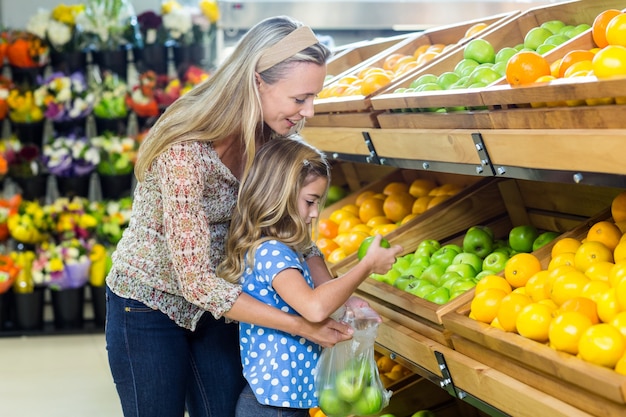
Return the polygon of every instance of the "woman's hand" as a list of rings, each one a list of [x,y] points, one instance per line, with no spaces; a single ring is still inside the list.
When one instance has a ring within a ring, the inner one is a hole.
[[[367,315],[368,319],[375,319],[378,323],[382,323],[382,318],[376,311],[372,309],[367,301],[356,296],[351,296],[347,301],[345,305],[349,308],[353,310],[358,310],[367,311]]]

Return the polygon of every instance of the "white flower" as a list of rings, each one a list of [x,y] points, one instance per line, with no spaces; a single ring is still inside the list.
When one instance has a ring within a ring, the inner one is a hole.
[[[71,40],[72,36],[72,28],[71,28],[65,24],[55,20],[51,20],[49,24],[46,33],[49,40],[55,47],[60,48],[65,45]]]
[[[51,13],[47,10],[43,9],[39,9],[36,14],[32,16],[27,23],[26,28],[27,31],[34,34],[42,39],[45,39],[48,26],[51,20]]]
[[[170,33],[173,39],[179,39],[183,35],[191,30],[193,25],[192,14],[188,8],[183,8],[179,9],[174,9],[169,13],[165,14],[163,17],[163,25]]]

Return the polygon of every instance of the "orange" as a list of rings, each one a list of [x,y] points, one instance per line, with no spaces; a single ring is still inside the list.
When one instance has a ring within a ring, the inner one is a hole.
[[[550,68],[551,70],[550,75],[555,78],[558,78],[559,68],[562,58],[558,58],[550,64]]]
[[[393,73],[397,73],[400,68],[406,64],[413,62],[416,62],[416,58],[411,55],[405,55],[397,60],[392,67],[391,70]]]
[[[568,311],[558,315],[551,321],[548,335],[550,347],[556,350],[561,351],[575,355],[578,353],[578,346],[581,336],[587,329],[593,325],[590,319],[583,314],[575,311]]]
[[[598,14],[594,20],[592,27],[592,37],[594,42],[597,47],[603,48],[607,46],[608,44],[606,36],[606,28],[611,19],[616,16],[622,13],[619,9],[608,9]]]
[[[548,341],[549,335],[549,329],[552,318],[553,309],[545,304],[537,303],[531,303],[522,308],[522,310],[517,314],[516,324],[517,330],[520,335],[525,337],[542,343]]]
[[[483,30],[488,27],[488,24],[487,24],[483,22],[480,22],[475,24],[468,28],[464,34],[463,38],[466,39],[471,37],[475,35]]]
[[[622,356],[623,357],[619,359],[614,368],[615,372],[622,375],[626,375],[626,353]]]
[[[592,280],[608,282],[608,279],[610,271],[614,265],[614,263],[606,261],[601,262],[596,262],[592,264],[589,268],[585,270],[584,274]]]
[[[333,221],[329,219],[320,219],[318,222],[318,228],[319,236],[332,239],[336,237],[338,233],[338,224]]]
[[[334,264],[339,262],[345,258],[346,256],[345,250],[340,247],[332,251],[326,259],[329,263]]]
[[[615,366],[626,350],[626,342],[623,335],[616,328],[606,322],[590,326],[582,335],[579,342],[579,357],[586,361],[594,364],[611,368]]]
[[[435,43],[437,44],[432,44],[427,50],[427,52],[442,52],[446,47],[446,45],[442,43]]]
[[[368,191],[364,191],[357,195],[356,200],[355,198],[355,203],[357,206],[361,206],[365,200],[369,198],[375,196],[376,192],[372,190],[366,190]]]
[[[621,13],[616,15],[611,19],[609,21],[606,27],[606,40],[609,46],[626,46],[626,13]]]
[[[552,257],[548,265],[548,270],[552,270],[557,267],[565,265],[574,266],[575,253],[568,252],[564,252]]]
[[[609,272],[608,281],[612,288],[616,288],[619,283],[626,277],[626,261],[622,261],[616,262],[610,270]]]
[[[585,276],[583,272],[577,270],[573,270],[556,277],[552,282],[551,288],[550,297],[559,307],[566,301],[572,298],[580,296],[583,288],[590,280]]]
[[[371,73],[364,77],[361,86],[361,95],[367,96],[379,90],[391,82],[392,78],[388,74],[384,73]]]
[[[590,299],[596,303],[604,292],[611,288],[607,281],[591,280],[584,286],[579,296]]]
[[[406,216],[400,221],[400,225],[404,225],[405,224],[412,220],[414,218],[418,216],[418,214],[412,213]]]
[[[622,311],[626,311],[626,279],[622,279],[615,288],[616,296],[616,301],[617,299],[618,306]]]
[[[431,190],[437,187],[437,185],[434,181],[427,179],[421,179],[419,178],[412,181],[409,187],[408,191],[413,197],[417,198],[428,195]]]
[[[384,59],[383,64],[383,69],[388,70],[392,70],[393,67],[397,61],[401,58],[405,56],[404,54],[396,53],[392,53]]]
[[[586,50],[575,49],[570,51],[565,54],[560,63],[558,71],[558,78],[562,78],[565,77],[565,73],[569,67],[578,62],[585,61],[592,61],[595,55],[592,51]]]
[[[408,62],[402,63],[396,70],[394,74],[395,74],[395,78],[419,66],[420,64],[416,61],[410,61]]]
[[[385,235],[396,229],[399,226],[395,223],[391,223],[389,224],[383,224],[376,226],[371,229],[370,234],[373,235],[378,234]]]
[[[568,252],[575,253],[578,248],[580,247],[581,243],[579,240],[572,238],[567,237],[556,241],[551,250],[551,255],[553,258],[557,255],[561,253]]]
[[[316,244],[317,246],[320,250],[326,259],[327,258],[328,258],[332,252],[336,249],[340,247],[335,241],[329,238],[323,238],[317,239]]]
[[[623,312],[618,313],[610,322],[611,325],[618,329],[623,336],[626,337],[626,311],[621,311]]]
[[[544,57],[533,51],[520,51],[508,60],[505,71],[506,81],[512,86],[517,86],[530,84],[535,82],[540,76],[551,75],[550,65]]]
[[[593,263],[605,261],[613,262],[613,253],[609,248],[599,241],[584,241],[578,249],[575,255],[575,259],[574,260],[576,269],[583,272],[589,268]]]
[[[349,212],[357,216],[359,215],[359,206],[353,203],[352,203],[342,206],[341,209]]]
[[[516,332],[516,322],[517,316],[522,309],[524,307],[532,302],[531,298],[526,295],[513,292],[506,295],[501,301],[496,317],[501,328],[506,331],[511,332]]]
[[[508,294],[505,291],[493,288],[489,288],[479,292],[476,292],[470,306],[471,311],[476,320],[489,324],[496,318],[502,299]]]
[[[626,260],[626,242],[622,239],[615,248],[613,254],[614,262],[618,262],[624,260]]]
[[[611,212],[612,218],[615,223],[618,223],[626,221],[626,190],[621,192],[612,200],[611,207]]]
[[[427,210],[431,200],[435,198],[435,197],[428,195],[424,196],[422,196],[417,198],[414,202],[412,208],[412,213],[417,214],[421,214],[425,212]]]
[[[580,296],[576,296],[569,299],[564,302],[560,306],[559,311],[561,312],[574,311],[583,314],[590,319],[591,323],[595,324],[599,322],[599,318],[597,312],[597,306],[596,302],[588,298]]]
[[[565,71],[563,76],[564,78],[588,76],[593,69],[592,64],[592,60],[583,60],[576,62],[572,63]]]
[[[513,288],[517,288],[525,286],[529,278],[541,270],[541,264],[538,258],[534,255],[530,253],[519,253],[512,256],[506,263],[504,271],[504,276],[507,281]]]
[[[616,295],[616,288],[611,288],[600,296],[596,302],[597,304],[598,315],[601,321],[607,323],[611,321],[620,311]]]
[[[413,55],[416,59],[427,50],[432,45],[428,44],[424,44],[417,47],[414,52]]]
[[[415,199],[414,197],[407,192],[399,192],[387,196],[383,203],[383,207],[384,215],[393,222],[399,222],[407,215],[412,213],[412,209]]]
[[[587,234],[587,241],[595,241],[603,243],[606,247],[612,251],[614,250],[620,241],[622,234],[618,227],[614,223],[607,221],[600,221],[592,225]]]
[[[359,223],[352,227],[349,231],[353,232],[354,231],[360,231],[368,234],[368,236],[371,232],[371,227],[368,226],[362,223]]]
[[[416,62],[418,66],[419,66],[427,62],[428,62],[438,56],[441,52],[437,51],[426,51],[426,52],[422,54],[417,58]]]
[[[546,281],[549,274],[548,270],[543,270],[536,273],[528,279],[525,286],[526,294],[531,298],[533,302],[538,302],[545,299],[549,299],[550,295],[546,289]]]
[[[446,183],[437,188],[439,189],[438,190],[441,195],[447,195],[449,196],[454,195],[461,191],[464,187],[459,185],[450,183]]]
[[[384,216],[385,214],[383,208],[384,201],[378,198],[374,197],[370,197],[363,201],[359,208],[359,217],[362,222],[367,224],[368,221],[373,218],[379,216]]]
[[[337,209],[330,214],[329,219],[334,222],[338,226],[344,219],[356,216],[352,213],[348,211],[341,209]]]
[[[597,53],[592,61],[593,72],[598,79],[606,79],[617,78],[626,76],[626,47],[619,45],[609,45]]]
[[[488,275],[481,278],[478,282],[475,287],[475,294],[487,289],[498,289],[503,291],[507,294],[512,292],[511,285],[502,277],[498,275]]]
[[[408,184],[404,182],[397,181],[396,181],[388,183],[383,190],[383,194],[388,195],[400,192],[408,192],[409,190],[409,184]]]
[[[349,255],[356,252],[363,241],[363,240],[369,236],[369,234],[364,232],[358,231],[351,231],[346,234],[346,239],[342,242],[341,246],[344,250],[346,255]]]
[[[441,196],[436,196],[431,199],[428,204],[426,209],[428,210],[429,209],[437,205],[450,198],[450,196],[448,195],[439,195]]]
[[[386,224],[390,224],[391,222],[387,217],[383,215],[384,216],[376,216],[369,219],[366,224],[368,227],[373,228],[377,226]]]
[[[339,224],[338,229],[338,234],[340,234],[348,232],[352,230],[354,226],[364,223],[360,220],[360,218],[352,216],[342,220]]]

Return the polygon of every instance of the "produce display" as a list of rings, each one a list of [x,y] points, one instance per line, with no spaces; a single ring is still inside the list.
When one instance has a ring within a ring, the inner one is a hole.
[[[526,338],[545,344],[558,351],[574,355],[587,362],[613,369],[618,373],[626,375],[626,264],[626,191],[614,198],[611,209],[612,219],[594,222],[584,236],[557,239],[551,249],[547,268],[542,267],[541,261],[532,253],[514,255],[506,262],[503,275],[488,275],[477,282],[470,310],[469,317],[508,332],[514,332]]]

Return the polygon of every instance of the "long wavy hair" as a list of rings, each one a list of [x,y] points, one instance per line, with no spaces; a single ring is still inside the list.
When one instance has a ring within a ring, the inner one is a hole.
[[[261,102],[255,79],[255,67],[264,51],[304,24],[286,16],[278,16],[265,19],[250,29],[240,40],[234,50],[224,62],[207,80],[184,95],[170,105],[152,128],[140,147],[135,168],[135,175],[139,181],[143,181],[147,171],[156,157],[173,145],[184,141],[213,141],[236,135],[243,141],[247,157],[244,173],[249,169],[255,154],[255,139],[265,134]],[[266,84],[272,84],[285,77],[293,63],[308,62],[324,66],[330,55],[329,49],[319,42],[309,47],[266,70],[259,74]],[[301,129],[300,125],[295,127],[294,131]],[[269,132],[270,138],[274,132]]]
[[[277,138],[263,145],[259,150],[246,178],[240,186],[238,202],[233,214],[226,246],[226,258],[218,268],[218,275],[230,282],[238,282],[247,266],[252,265],[254,253],[259,244],[270,239],[277,239],[300,253],[311,246],[311,230],[313,225],[307,225],[298,210],[298,199],[301,189],[319,177],[327,179],[327,189],[330,182],[330,167],[323,153],[299,139],[296,135],[295,138]],[[322,208],[326,195],[326,191],[319,202]]]

